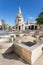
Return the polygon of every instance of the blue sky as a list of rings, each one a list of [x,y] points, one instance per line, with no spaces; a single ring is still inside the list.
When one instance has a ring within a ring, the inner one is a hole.
[[[19,6],[20,5],[22,12],[23,15],[26,21],[28,20],[29,21],[35,21],[35,20],[38,16],[41,11],[42,11],[43,5],[43,0],[0,0],[0,20],[3,19],[7,22],[6,23],[12,26],[15,24],[15,19],[17,15]]]

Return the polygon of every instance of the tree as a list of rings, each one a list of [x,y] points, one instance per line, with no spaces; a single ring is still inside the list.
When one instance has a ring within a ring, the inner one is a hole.
[[[12,27],[10,26],[7,28],[10,30],[12,30]]]
[[[41,25],[42,23],[43,25],[43,12],[41,12],[38,17],[37,19],[36,17],[37,24]]]

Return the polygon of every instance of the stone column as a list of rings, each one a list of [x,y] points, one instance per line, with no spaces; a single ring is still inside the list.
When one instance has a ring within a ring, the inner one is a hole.
[[[35,29],[35,24],[34,26],[34,31]]]

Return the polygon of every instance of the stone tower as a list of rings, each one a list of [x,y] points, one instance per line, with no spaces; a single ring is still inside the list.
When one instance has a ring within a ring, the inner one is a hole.
[[[16,30],[23,30],[24,29],[23,25],[24,27],[24,19],[22,15],[21,8],[19,7],[18,13],[15,21],[16,23]]]

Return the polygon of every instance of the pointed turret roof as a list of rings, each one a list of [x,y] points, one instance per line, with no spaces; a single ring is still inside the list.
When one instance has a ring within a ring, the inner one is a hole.
[[[22,14],[22,12],[20,6],[19,7],[18,13],[17,17],[23,17]]]
[[[21,12],[22,14],[21,9],[19,5],[19,11],[17,12],[21,14]]]

